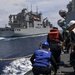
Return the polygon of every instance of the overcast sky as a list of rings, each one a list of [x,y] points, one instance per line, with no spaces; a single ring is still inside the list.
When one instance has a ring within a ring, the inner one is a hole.
[[[20,12],[23,8],[28,8],[29,12],[31,9],[31,3],[32,5],[32,10],[35,11],[36,11],[36,7],[38,7],[38,11],[40,12],[40,10],[43,14],[44,19],[46,16],[53,25],[57,25],[57,22],[60,18],[61,20],[61,18],[58,12],[59,12],[60,9],[65,9],[66,11],[66,6],[69,2],[70,1],[72,0],[1,0],[0,3],[0,27],[4,27],[4,25],[8,23],[9,18],[7,17],[11,14],[16,14]]]

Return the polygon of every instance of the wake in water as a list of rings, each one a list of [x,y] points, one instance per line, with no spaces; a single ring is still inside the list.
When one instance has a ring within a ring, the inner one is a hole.
[[[23,58],[21,59],[15,60],[8,65],[10,66],[5,66],[5,68],[3,70],[3,74],[1,75],[23,75],[28,72],[28,71],[32,69],[32,68],[30,60],[29,62],[30,58]]]
[[[31,36],[27,36],[17,37],[7,37],[9,38],[0,37],[0,40],[4,41],[8,41],[13,40],[24,38],[35,37],[41,36],[40,35],[29,35]],[[42,37],[43,36],[48,35],[46,34],[41,34]]]
[[[0,40],[5,39],[4,37],[0,37]]]

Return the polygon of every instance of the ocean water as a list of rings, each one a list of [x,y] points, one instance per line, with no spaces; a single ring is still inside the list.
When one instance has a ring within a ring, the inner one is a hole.
[[[3,59],[10,59],[14,58],[23,57],[31,54],[34,53],[35,50],[38,49],[39,49],[40,42],[41,43],[45,41],[46,41],[47,37],[47,35],[40,35],[42,36],[38,35],[40,36],[35,35],[37,36],[32,36],[22,37],[8,38],[0,38],[0,58]],[[13,60],[0,60],[0,74],[2,74],[4,69],[6,69],[6,67],[10,65],[11,62],[12,64]],[[4,75],[8,75],[10,74],[6,74]],[[25,59],[24,63],[26,61]],[[12,73],[11,75],[13,75]]]

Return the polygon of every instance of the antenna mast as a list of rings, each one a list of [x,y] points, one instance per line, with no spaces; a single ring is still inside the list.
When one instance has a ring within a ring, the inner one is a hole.
[[[36,5],[36,11],[38,14],[38,7]]]
[[[32,11],[32,3],[31,5],[31,13]]]

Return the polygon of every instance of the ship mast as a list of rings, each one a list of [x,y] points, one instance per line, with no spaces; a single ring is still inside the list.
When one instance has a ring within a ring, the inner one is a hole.
[[[36,5],[36,11],[38,14],[38,7]]]
[[[32,11],[32,3],[31,5],[31,13]]]

